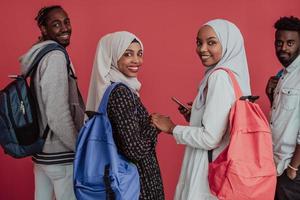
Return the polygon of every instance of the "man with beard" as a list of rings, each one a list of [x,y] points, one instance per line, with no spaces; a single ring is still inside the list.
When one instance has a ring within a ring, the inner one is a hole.
[[[63,52],[59,50],[53,50],[46,54],[40,61],[32,78],[38,109],[38,122],[41,136],[45,130],[49,132],[48,133],[42,153],[37,154],[32,157],[34,164],[35,188],[35,200],[51,200],[55,197],[56,200],[71,200],[76,199],[73,190],[73,165],[76,137],[79,130],[83,123],[84,112],[84,106],[81,95],[77,88],[76,78],[73,72],[73,66],[68,64],[68,60]],[[44,49],[47,45],[54,43],[66,48],[70,44],[71,28],[70,20],[64,9],[60,6],[49,6],[41,9],[37,15],[36,20],[41,32],[41,36],[38,43],[32,46],[30,50],[21,58],[22,73],[25,74],[29,71],[29,67],[31,63],[40,51]]]
[[[266,90],[267,94],[271,97],[272,106],[270,124],[272,132],[273,143],[274,159],[276,164],[278,177],[277,182],[275,199],[280,200],[291,200],[300,199],[300,170],[298,170],[300,163],[300,55],[300,20],[296,17],[290,16],[292,17],[282,17],[276,22],[274,26],[276,30],[275,35],[275,49],[277,58],[283,66],[282,72],[275,77],[271,77],[268,83]]]

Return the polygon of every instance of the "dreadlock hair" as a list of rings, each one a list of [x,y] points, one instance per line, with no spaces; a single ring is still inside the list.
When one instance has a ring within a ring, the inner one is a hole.
[[[300,35],[300,22],[299,18],[292,16],[288,17],[284,16],[286,17],[280,17],[280,19],[275,22],[274,27],[276,30],[280,30],[297,31]]]
[[[60,9],[64,10],[63,9],[60,5],[53,5],[51,6],[47,6],[40,9],[36,17],[35,18],[36,22],[37,20],[37,24],[39,27],[43,25],[46,25],[46,23],[48,16],[49,12],[51,12],[51,11],[56,9]]]

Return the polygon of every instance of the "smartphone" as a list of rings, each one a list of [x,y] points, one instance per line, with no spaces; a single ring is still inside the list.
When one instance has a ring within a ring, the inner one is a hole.
[[[174,102],[188,110],[190,110],[190,108],[186,106],[186,105],[182,103],[175,97],[171,97],[171,98]]]

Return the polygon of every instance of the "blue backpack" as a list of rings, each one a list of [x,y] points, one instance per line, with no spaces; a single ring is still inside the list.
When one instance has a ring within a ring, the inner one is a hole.
[[[108,87],[104,94],[97,112],[85,124],[82,128],[77,139],[75,160],[74,161],[74,186],[75,194],[78,200],[138,200],[140,192],[140,185],[137,167],[122,155],[119,153],[113,138],[112,129],[107,113],[107,108],[109,97],[113,89],[121,85],[127,86],[121,83],[114,83]]]
[[[37,113],[38,107],[36,101],[32,78],[31,77],[30,83],[31,81],[30,88],[27,82],[27,78],[33,76],[41,59],[49,52],[55,50],[59,50],[65,53],[68,64],[69,60],[67,53],[63,47],[56,43],[52,43],[44,47],[35,58],[30,67],[29,72],[25,75],[13,76],[14,80],[10,83],[2,90],[0,92],[0,144],[4,150],[5,153],[15,158],[21,158],[41,152],[46,138],[49,131],[49,126],[47,126],[42,137],[40,137],[40,132],[38,124]],[[68,65],[68,71],[69,69],[69,63]]]

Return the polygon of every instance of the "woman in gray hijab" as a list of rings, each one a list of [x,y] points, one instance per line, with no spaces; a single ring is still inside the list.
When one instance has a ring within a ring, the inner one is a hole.
[[[172,134],[178,144],[182,144],[186,146],[180,177],[177,186],[174,200],[209,200],[217,198],[210,193],[208,181],[208,150],[213,150],[213,160],[221,153],[228,144],[229,140],[227,129],[228,120],[230,109],[235,100],[235,93],[230,78],[226,72],[222,70],[214,71],[216,69],[221,67],[230,69],[234,74],[241,88],[243,95],[251,95],[247,61],[244,46],[243,38],[238,28],[232,23],[226,20],[217,19],[208,22],[202,26],[198,32],[197,39],[197,46],[196,50],[202,63],[205,67],[205,75],[201,82],[197,95],[193,103],[191,110],[180,108],[185,117],[190,119],[190,126],[182,126],[174,124],[169,117],[157,114],[152,114],[152,120],[157,127],[164,132]]]
[[[110,95],[107,109],[107,113],[112,126],[112,130],[114,139],[119,152],[136,165],[139,173],[141,190],[139,200],[164,200],[164,193],[162,180],[158,161],[156,155],[156,149],[157,139],[159,132],[150,122],[149,118],[149,114],[139,98],[139,92],[141,85],[138,79],[138,74],[143,62],[143,45],[141,41],[138,37],[131,33],[126,31],[120,31],[105,35],[99,42],[97,49],[91,78],[87,103],[87,110],[96,111],[107,87],[113,82],[120,82],[128,86],[128,88],[122,85],[115,88]]]

